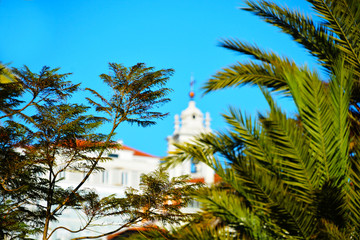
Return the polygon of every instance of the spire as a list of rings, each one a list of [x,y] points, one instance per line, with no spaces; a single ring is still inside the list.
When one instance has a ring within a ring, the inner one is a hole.
[[[195,81],[192,73],[191,77],[190,86],[190,93],[189,91],[190,100],[193,100],[195,95],[194,90],[194,85]]]

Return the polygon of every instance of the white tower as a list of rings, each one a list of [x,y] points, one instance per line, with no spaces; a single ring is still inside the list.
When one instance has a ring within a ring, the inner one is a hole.
[[[179,120],[179,115],[175,115],[174,131],[173,135],[167,137],[168,145],[168,152],[172,151],[176,148],[172,145],[175,143],[181,143],[189,141],[195,136],[201,133],[211,132],[210,125],[210,114],[208,113],[205,114],[205,120],[202,112],[196,107],[194,99],[194,93],[191,88],[190,94],[190,100],[187,108],[181,112],[180,118]],[[209,167],[203,163],[195,161],[187,161],[169,170],[170,177],[180,176],[185,174],[190,175],[192,179],[205,182],[210,184],[214,182],[214,171]],[[191,87],[193,86],[193,79],[191,82]]]

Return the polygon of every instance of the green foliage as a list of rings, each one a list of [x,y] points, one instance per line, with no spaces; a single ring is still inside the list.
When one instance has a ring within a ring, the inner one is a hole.
[[[59,68],[51,69],[48,67],[43,67],[39,74],[33,73],[26,65],[21,69],[12,68],[12,73],[16,81],[8,83],[0,83],[0,89],[4,94],[4,98],[1,98],[1,107],[0,111],[4,113],[4,115],[0,116],[0,119],[7,118],[15,115],[27,117],[23,113],[24,110],[32,106],[44,104],[53,104],[60,100],[65,100],[75,92],[78,90],[80,84],[75,85],[65,80],[71,73],[61,74],[58,73]],[[22,104],[21,108],[15,108]],[[26,103],[25,100],[29,100]]]
[[[358,185],[359,178],[353,172],[358,170],[357,165],[351,168],[351,161],[358,161],[358,154],[350,155],[350,132],[348,114],[352,75],[340,62],[336,73],[329,83],[329,88],[324,88],[317,75],[308,71],[288,69],[285,78],[291,94],[298,109],[301,125],[293,119],[286,116],[276,104],[267,90],[262,88],[263,93],[269,104],[270,110],[267,114],[260,114],[256,120],[243,116],[239,110],[231,109],[224,117],[231,129],[226,133],[200,135],[193,142],[177,145],[178,149],[167,160],[167,166],[191,159],[196,159],[205,163],[214,169],[235,195],[229,195],[228,190],[220,188],[196,194],[199,201],[203,202],[203,210],[219,218],[240,236],[245,236],[250,239],[327,239],[331,237],[356,235],[360,232],[359,215],[359,192],[351,186]],[[225,167],[220,163],[224,157]]]
[[[201,188],[203,184],[195,183],[189,183],[189,177],[186,175],[169,179],[168,173],[162,168],[148,174],[142,174],[140,181],[140,189],[127,188],[124,198],[119,198],[112,196],[99,200],[91,196],[91,205],[87,204],[83,210],[88,218],[110,216],[121,216],[124,221],[118,224],[119,226],[110,232],[103,233],[97,236],[79,237],[73,239],[82,239],[97,238],[115,233],[125,228],[142,221],[153,223],[161,222],[163,224],[178,224],[179,222],[188,220],[197,214],[184,213],[180,209],[187,206],[193,193]]]
[[[6,120],[0,129],[1,138],[0,167],[1,194],[0,203],[0,235],[4,236],[24,239],[30,234],[43,233],[43,239],[49,239],[56,230],[63,229],[75,233],[84,230],[90,226],[93,221],[105,216],[106,208],[112,209],[114,198],[110,196],[102,199],[95,192],[80,188],[93,172],[104,170],[97,163],[110,159],[102,156],[104,152],[120,146],[112,141],[118,126],[123,122],[135,123],[144,127],[155,124],[157,119],[163,118],[166,114],[151,110],[170,100],[166,97],[170,90],[164,87],[173,71],[172,69],[155,71],[151,68],[146,68],[144,64],[138,64],[128,69],[119,64],[109,64],[115,76],[101,75],[100,77],[113,91],[114,95],[104,97],[95,91],[88,89],[105,103],[105,107],[88,98],[91,105],[95,105],[98,114],[108,113],[110,117],[88,115],[89,106],[70,102],[69,98],[79,90],[80,84],[74,84],[66,80],[71,73],[59,74],[59,68],[53,69],[45,66],[38,75],[25,66],[21,69],[12,68],[12,73],[16,81],[1,83],[0,88],[1,93],[0,104],[1,119]],[[49,231],[51,222],[56,221],[65,209],[83,210],[87,218],[87,222],[82,228],[74,230],[62,226]],[[62,181],[60,174],[65,171],[78,171],[83,172],[84,178],[72,188],[64,189],[58,184]],[[110,120],[112,124],[111,131],[107,134],[97,134],[97,128]],[[117,208],[126,206],[122,204]]]
[[[35,127],[44,128],[46,126],[36,126],[36,120],[22,113],[25,109],[30,108],[35,112],[46,106],[55,108],[54,103],[60,99],[64,99],[71,93],[76,90],[77,86],[64,81],[66,75],[56,74],[57,69],[54,70],[44,67],[39,75],[31,73],[27,66],[22,70],[13,69],[12,71],[15,81],[8,83],[2,83],[0,88],[3,94],[1,101],[1,110],[4,114],[0,118],[7,120],[1,128],[1,177],[2,220],[6,223],[1,226],[1,232],[9,237],[20,237],[24,239],[29,235],[41,231],[46,213],[42,206],[38,203],[45,199],[47,181],[39,176],[43,175],[47,169],[42,166],[39,161],[35,160],[31,154],[25,154],[30,145],[33,145],[30,150],[35,151],[35,144],[40,144],[41,134],[45,133],[40,130],[34,133]],[[21,123],[20,119],[24,120],[26,124]],[[43,134],[42,140],[47,138]],[[27,96],[30,100],[26,103]],[[50,132],[48,137],[52,137]],[[26,98],[22,95],[27,94]]]
[[[141,176],[140,190],[130,189],[125,194],[130,201],[128,204],[133,210],[140,214],[142,218],[151,221],[160,221],[164,223],[178,223],[185,220],[193,214],[185,214],[180,209],[186,207],[191,199],[190,195],[202,185],[198,183],[188,183],[189,177],[185,175],[179,177],[175,177],[169,180],[169,176],[165,169],[160,169],[150,174]],[[137,212],[141,209],[141,212]]]
[[[109,115],[109,120],[115,120],[116,127],[120,122],[124,121],[144,127],[155,124],[155,119],[162,118],[168,114],[166,114],[151,110],[171,100],[165,96],[172,90],[164,87],[169,78],[174,72],[172,69],[168,69],[155,71],[153,67],[146,67],[144,63],[139,63],[129,68],[127,68],[120,64],[114,63],[109,63],[111,75],[101,74],[100,77],[114,92],[113,96],[107,100],[97,92],[91,89],[86,89],[92,92],[95,96],[101,100],[101,103],[99,103],[87,98],[90,103],[96,107],[96,110]]]
[[[287,58],[270,51],[265,51],[253,44],[245,43],[235,39],[222,41],[222,47],[245,54],[256,60],[245,63],[237,63],[218,72],[203,86],[206,92],[249,84],[259,86],[269,105],[270,111],[254,119],[244,115],[238,110],[232,107],[224,117],[230,128],[229,132],[201,135],[189,143],[177,145],[177,149],[166,161],[167,166],[191,159],[197,159],[212,167],[222,179],[226,187],[216,188],[197,196],[198,200],[202,202],[205,213],[220,218],[224,226],[218,226],[218,230],[228,227],[236,233],[237,237],[252,239],[357,239],[360,233],[359,153],[359,80],[359,33],[360,10],[359,2],[350,0],[338,1],[329,0],[321,1],[309,1],[320,18],[318,22],[297,11],[282,7],[272,2],[260,1],[246,1],[248,6],[245,10],[252,12],[288,34],[310,52],[325,69],[328,79],[321,81],[317,73],[309,70],[307,66],[299,66]],[[297,120],[286,115],[274,101],[268,90],[289,96],[293,99],[298,111]],[[234,195],[225,194],[230,192]]]
[[[338,59],[344,59],[344,67],[351,69],[353,86],[350,101],[351,124],[352,134],[358,136],[360,133],[360,128],[359,124],[360,112],[359,104],[360,100],[360,89],[358,80],[360,76],[360,45],[358,44],[360,40],[359,28],[360,20],[360,10],[359,2],[355,0],[345,0],[341,1],[329,0],[321,1],[315,0],[308,1],[312,6],[319,20],[313,20],[311,16],[306,15],[297,10],[292,10],[269,1],[246,1],[247,6],[243,9],[258,16],[290,36],[316,58],[321,66],[325,69],[329,76],[336,74],[336,68]],[[238,63],[219,71],[205,84],[204,89],[207,92],[222,89],[228,87],[242,86],[248,84],[252,85],[257,84],[267,87],[273,91],[282,92],[288,95],[289,90],[285,80],[285,73],[287,68],[304,68],[296,66],[294,62],[284,57],[279,56],[275,53],[263,50],[255,45],[243,42],[236,39],[222,40],[222,46],[233,51],[247,55],[256,60],[245,63]],[[326,82],[323,82],[326,88]]]
[[[14,80],[14,76],[12,72],[8,68],[6,65],[7,64],[2,64],[0,61],[0,83],[6,83],[13,82]]]
[[[135,235],[134,235],[128,239],[135,240],[145,240],[151,239],[158,240],[162,239],[173,240],[187,239],[206,240],[210,239],[219,240],[228,240],[233,239],[233,234],[228,231],[217,232],[214,228],[208,226],[204,226],[200,227],[195,225],[190,225],[176,229],[172,229],[171,231],[167,231],[160,229],[160,230],[156,228],[152,229],[150,228],[145,231],[142,231]]]

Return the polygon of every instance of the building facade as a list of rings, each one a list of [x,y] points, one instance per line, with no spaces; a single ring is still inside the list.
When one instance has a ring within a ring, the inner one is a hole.
[[[124,197],[126,189],[130,187],[139,189],[140,178],[141,174],[147,174],[158,168],[160,163],[160,158],[140,151],[122,144],[122,149],[115,149],[106,154],[112,160],[100,163],[100,166],[105,170],[100,172],[94,172],[81,188],[93,189],[102,197],[108,196],[114,194],[118,197]],[[87,230],[74,234],[62,229],[55,231],[51,239],[56,240],[67,240],[76,237],[99,235],[102,233],[109,232],[117,228],[122,221],[121,217],[114,217],[102,219],[95,221],[91,227]],[[51,223],[50,227],[50,231],[56,227],[63,226],[76,231],[86,224],[85,216],[81,212],[73,210],[65,210],[61,215],[58,222]],[[84,174],[80,172],[74,172],[66,171],[60,176],[64,179],[58,184],[64,188],[74,187],[83,179]],[[107,239],[105,237],[100,239]]]

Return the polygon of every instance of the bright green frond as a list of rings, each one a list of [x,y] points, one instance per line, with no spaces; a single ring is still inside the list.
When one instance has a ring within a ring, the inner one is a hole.
[[[329,103],[329,94],[323,82],[321,82],[316,74],[309,71],[293,71],[286,74],[289,87],[295,103],[298,109],[301,120],[310,142],[310,148],[314,151],[310,154],[314,154],[317,159],[316,163],[318,172],[316,175],[322,179],[324,178],[328,179],[335,174],[332,170],[329,165],[331,161],[336,161],[332,158],[336,150],[336,142],[334,141],[335,135],[333,123],[333,112],[332,107]]]
[[[309,203],[311,202],[310,195],[319,184],[316,180],[316,165],[313,157],[308,150],[310,143],[303,128],[299,126],[296,121],[288,117],[279,109],[266,89],[261,88],[265,97],[270,105],[270,112],[268,117],[263,116],[260,118],[263,128],[274,147],[274,151],[277,156],[277,162],[275,162],[281,170],[279,173],[285,181],[292,192],[297,192],[300,199]]]
[[[319,62],[329,70],[333,69],[332,68],[331,64],[333,60],[338,54],[339,50],[335,47],[335,43],[330,32],[328,30],[323,24],[314,22],[311,17],[307,16],[296,10],[291,10],[286,7],[282,7],[271,2],[265,1],[245,1],[248,7],[243,9],[253,13],[262,18],[269,23],[280,28],[285,33],[289,34],[297,42],[303,46],[314,56],[319,60]]]
[[[333,120],[336,142],[338,144],[336,147],[337,150],[334,157],[337,161],[331,161],[332,164],[336,165],[336,173],[339,177],[348,175],[347,171],[349,159],[350,145],[350,134],[349,111],[349,107],[352,90],[352,75],[351,71],[344,66],[344,61],[339,61],[336,66],[334,74],[329,84],[330,91],[331,97],[331,103],[334,111]],[[347,181],[344,178],[343,181]]]
[[[357,1],[352,1],[314,0],[307,0],[312,4],[315,11],[320,14],[326,25],[335,35],[334,40],[338,43],[337,46],[345,55],[344,55],[347,61],[354,70],[357,76],[360,76],[360,56],[359,52],[360,48],[360,3]]]
[[[252,85],[258,84],[259,85],[268,87],[275,91],[278,91],[288,93],[288,87],[284,78],[284,73],[287,68],[293,68],[297,65],[292,61],[286,58],[279,56],[273,52],[269,51],[265,51],[259,48],[255,45],[248,44],[237,40],[224,40],[222,44],[223,47],[248,55],[262,62],[237,63],[237,64],[224,69],[213,76],[203,87],[206,93],[228,87],[235,87],[245,85],[247,84]]]
[[[209,189],[205,188],[195,194],[196,198],[202,203],[201,206],[202,210],[215,216],[222,219],[222,222],[234,229],[239,237],[246,237],[252,239],[271,239],[272,232],[275,231],[282,234],[281,229],[275,229],[252,212],[246,204],[244,198],[235,194],[230,190],[223,190],[215,188]]]

